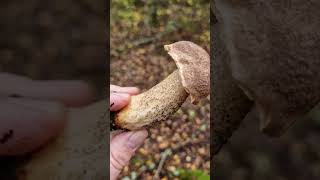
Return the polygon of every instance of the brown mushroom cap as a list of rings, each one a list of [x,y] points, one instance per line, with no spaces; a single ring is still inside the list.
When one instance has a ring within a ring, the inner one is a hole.
[[[210,58],[208,54],[204,49],[197,45],[192,42],[186,41],[180,41],[163,47],[174,60],[179,70],[180,75],[182,80],[182,84],[187,92],[191,95],[191,101],[193,104],[197,103],[200,99],[205,97],[209,94],[210,90]]]

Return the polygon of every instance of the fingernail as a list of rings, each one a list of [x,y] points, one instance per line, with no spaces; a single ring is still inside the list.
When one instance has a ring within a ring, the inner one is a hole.
[[[144,141],[148,135],[147,131],[143,130],[144,131],[139,131],[133,132],[131,136],[128,139],[127,146],[132,149],[134,150],[138,148]]]
[[[127,92],[116,91],[112,90],[111,93],[122,94],[127,94]]]

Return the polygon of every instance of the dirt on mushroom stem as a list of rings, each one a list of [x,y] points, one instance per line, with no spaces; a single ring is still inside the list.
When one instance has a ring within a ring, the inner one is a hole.
[[[179,70],[175,71],[164,80],[146,92],[136,96],[132,96],[129,105],[119,112],[116,116],[115,125],[121,128],[132,130],[136,130],[158,121],[165,120],[172,114],[176,112],[190,94],[192,103],[195,104],[202,98],[206,97],[209,93],[210,85],[210,74],[209,70],[210,58],[207,52],[201,46],[189,41],[179,41],[169,45],[165,45],[164,48],[176,63]]]
[[[208,130],[210,127],[209,120],[210,110],[209,101],[207,98],[200,101],[197,106],[192,105],[188,100],[182,106],[175,114],[169,117],[167,121],[156,122],[154,126],[148,127],[150,136],[139,150],[128,166],[124,168],[121,177],[129,177],[133,174],[137,174],[138,178],[143,179],[152,179],[155,170],[160,160],[162,151],[179,145],[187,139],[198,140],[208,140],[210,135]],[[131,51],[116,58],[117,60],[112,61],[111,75],[111,82],[123,86],[137,86],[145,91],[151,88],[159,82],[164,79],[177,68],[175,63],[169,58],[164,56],[163,51],[155,51],[152,45],[140,48],[144,50],[142,54],[139,50]],[[171,175],[171,171],[167,169],[173,167],[186,169],[197,168],[209,173],[210,162],[209,155],[209,143],[195,146],[194,145],[186,147],[177,151],[171,156],[165,162],[161,176],[169,178]],[[184,160],[190,156],[192,159],[193,163]],[[203,154],[198,153],[199,149],[204,150]],[[143,168],[147,168],[146,172]]]
[[[115,122],[116,126],[126,129],[132,130],[136,130],[154,123],[158,121],[165,120],[171,115],[176,112],[185,101],[188,96],[188,94],[185,90],[182,84],[178,69],[172,73],[165,79],[161,82],[146,92],[136,96],[132,96],[131,99],[130,104],[122,110],[116,115]]]

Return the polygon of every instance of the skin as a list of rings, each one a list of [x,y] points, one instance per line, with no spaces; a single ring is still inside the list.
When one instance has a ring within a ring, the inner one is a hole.
[[[0,73],[0,84],[5,85],[0,87],[0,133],[2,140],[0,148],[0,155],[21,155],[35,150],[45,144],[59,133],[65,124],[66,118],[66,109],[69,107],[80,107],[88,104],[93,101],[94,97],[91,89],[85,82],[79,81],[35,81],[25,77],[4,73]],[[27,143],[24,139],[28,139]]]
[[[60,173],[58,168],[46,168],[53,167],[64,157],[61,152],[59,143],[51,143],[51,141],[56,139],[65,125],[74,122],[81,125],[81,118],[87,121],[101,115],[106,110],[104,101],[86,106],[94,100],[92,91],[86,82],[79,81],[35,81],[24,77],[11,74],[0,74],[0,83],[7,85],[0,87],[1,96],[0,101],[0,105],[2,109],[0,112],[0,128],[3,142],[0,147],[0,155],[3,159],[2,163],[7,163],[5,170],[13,167],[12,159],[4,160],[7,155],[21,157],[27,153],[35,152],[32,159],[20,168],[13,174],[8,173],[0,175],[0,179],[6,179],[16,177],[24,179],[42,179],[51,173],[58,178],[64,176],[65,168]],[[112,133],[110,141],[110,179],[116,179],[123,167],[127,164],[137,148],[142,144],[147,135],[146,131],[142,130],[137,132],[119,132]],[[139,92],[137,88],[131,87],[125,88],[111,85],[110,89],[119,93],[111,93],[110,100],[115,104],[109,110],[118,110],[126,106],[130,100],[130,96]],[[103,164],[106,160],[100,157],[105,157],[105,149],[98,153],[99,161],[93,161],[97,168],[101,166],[103,168],[94,172],[104,175],[106,171]],[[70,166],[68,172],[75,173],[72,175],[81,174],[78,172],[83,172],[82,166]],[[85,156],[83,161],[94,160],[91,156]],[[66,117],[66,110],[70,110],[70,115]],[[37,128],[40,123],[46,128]],[[22,143],[25,138],[30,140],[26,143]],[[9,133],[11,128],[14,133]],[[16,124],[20,126],[11,126]],[[55,88],[55,91],[50,90]],[[64,142],[60,140],[57,142]]]
[[[132,131],[128,132],[118,131],[112,132],[110,140],[110,180],[115,180],[118,176],[122,170],[124,166],[128,164],[131,158],[134,154],[138,147],[141,146],[144,141],[148,135],[148,132],[145,130],[138,131]],[[110,88],[110,111],[117,111],[125,107],[130,101],[130,95],[136,95],[140,92],[137,88],[131,87],[122,87],[111,85]]]
[[[88,179],[105,179],[107,178],[116,179],[124,166],[127,165],[136,150],[143,142],[147,135],[146,131],[132,132],[116,132],[111,134],[110,143],[110,149],[107,149],[108,145],[105,140],[108,136],[107,130],[109,122],[100,117],[105,113],[106,105],[104,100],[83,108],[70,110],[67,127],[57,138],[57,139],[34,156],[23,168],[23,172],[28,172],[27,179],[41,180],[48,176],[58,179],[78,179],[85,176]],[[139,93],[136,88],[120,88],[116,89],[111,85],[110,92],[110,105],[113,104],[110,110],[118,110],[126,106],[130,99],[131,94]],[[109,173],[106,173],[106,155],[109,151],[110,155],[110,168]]]

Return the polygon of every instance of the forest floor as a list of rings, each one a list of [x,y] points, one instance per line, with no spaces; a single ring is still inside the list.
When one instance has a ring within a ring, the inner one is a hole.
[[[210,151],[209,147],[210,139],[210,106],[209,97],[203,100],[197,105],[191,105],[189,98],[177,113],[166,121],[160,122],[149,130],[149,137],[128,166],[124,170],[122,174],[123,179],[152,179],[153,176],[158,173],[162,179],[169,179],[178,178],[183,171],[199,171],[208,175],[210,167]],[[150,88],[162,80],[177,68],[175,63],[166,53],[162,46],[180,40],[186,40],[190,35],[179,32],[175,32],[165,36],[171,38],[164,38],[159,40],[155,43],[149,43],[140,46],[136,46],[122,50],[120,54],[115,48],[120,47],[122,43],[127,41],[127,37],[122,37],[111,35],[112,39],[110,73],[110,83],[122,86],[135,86],[140,88],[142,92]],[[164,167],[159,167],[160,161],[164,161]],[[208,45],[201,45],[208,49]]]
[[[172,5],[168,8],[164,8],[170,17],[174,17],[175,20],[169,21],[163,26],[163,20],[159,20],[160,24],[157,28],[144,28],[142,24],[145,20],[141,12],[132,12],[130,16],[136,21],[127,20],[118,21],[112,25],[111,29],[106,29],[104,6],[104,1],[90,1],[86,0],[74,1],[57,0],[49,3],[36,0],[25,2],[15,1],[6,2],[1,8],[0,17],[3,27],[3,31],[0,37],[0,55],[1,61],[0,70],[7,72],[25,75],[34,79],[81,79],[86,80],[96,88],[100,99],[107,96],[105,91],[106,71],[106,41],[111,40],[110,83],[123,86],[138,86],[143,92],[159,82],[172,72],[176,67],[173,61],[163,49],[163,45],[182,40],[188,40],[193,41],[209,51],[209,5],[203,12],[195,11],[194,6],[182,3],[186,8],[188,16],[174,14],[182,7]],[[209,144],[210,136],[209,118],[210,110],[208,97],[195,106],[191,104],[189,99],[176,114],[167,121],[161,123],[150,129],[149,137],[132,160],[130,165],[125,168],[121,176],[125,179],[150,179],[156,174],[161,158],[165,165],[158,171],[161,178],[166,179],[182,178],[190,173],[204,175],[209,174],[210,161]],[[126,23],[134,22],[135,29],[131,31]],[[116,13],[127,13],[127,9],[114,9]],[[184,20],[182,24],[176,24],[177,18]],[[190,19],[201,24],[193,23],[195,25],[190,27]],[[111,39],[106,35],[110,31]],[[5,167],[9,164],[4,163],[1,167]],[[190,28],[197,29],[190,32]],[[198,5],[197,10],[203,6]],[[143,4],[140,9],[144,8]]]
[[[105,91],[106,73],[106,31],[104,1],[99,0],[95,1],[84,0],[74,1],[59,0],[47,2],[48,1],[33,0],[24,2],[16,0],[4,2],[0,12],[0,20],[2,24],[2,32],[0,38],[0,71],[14,73],[38,79],[82,79],[87,80],[98,90],[100,98],[107,96]],[[315,180],[320,179],[320,117],[313,120],[302,120],[298,122],[280,139],[270,139],[259,133],[259,122],[253,120],[245,121],[216,158],[214,162],[216,168],[211,177],[220,180],[282,180],[301,179]],[[161,22],[169,22],[160,19],[160,26],[154,29],[146,28],[140,23],[146,19],[136,10],[131,17],[138,20],[133,31],[122,24],[123,21],[118,21],[110,28],[111,42],[111,50],[110,79],[111,83],[124,86],[138,86],[143,92],[159,82],[176,69],[176,65],[163,49],[163,45],[168,44],[181,40],[191,40],[203,47],[209,52],[209,16],[200,13],[198,20],[193,16],[185,16],[185,23],[176,28],[170,28],[167,32],[165,26],[161,26]],[[168,120],[150,129],[150,136],[132,160],[130,165],[126,167],[121,175],[123,179],[150,179],[157,171],[161,159],[165,159],[160,175],[162,179],[170,179],[179,178],[189,170],[195,169],[197,173],[209,173],[210,158],[209,151],[209,128],[210,115],[209,97],[196,105],[192,105],[188,99],[180,110]],[[175,13],[168,16],[174,18],[179,17],[177,12],[185,13],[172,3],[170,8],[165,8],[167,13]],[[208,4],[199,6],[193,5],[187,7],[196,7],[206,12]],[[1,168],[4,172],[9,164],[1,162]],[[122,17],[129,17],[125,13]],[[192,25],[194,30],[189,30]]]
[[[124,9],[122,1],[116,1],[112,10],[110,40],[111,44],[110,83],[122,86],[136,86],[143,92],[147,90],[162,80],[177,68],[173,60],[166,52],[162,46],[173,43],[177,41],[186,40],[192,41],[198,44],[209,52],[209,6],[205,4],[195,3],[201,11],[196,11],[195,6],[182,3],[176,5],[172,4],[167,8],[159,7],[158,14],[166,14],[166,16],[159,16],[157,25],[153,26],[149,24],[151,11],[150,6],[131,5]],[[191,175],[197,176],[201,179],[208,179],[210,168],[210,98],[208,97],[200,102],[198,105],[192,105],[189,98],[182,106],[178,112],[167,120],[162,122],[149,129],[149,137],[133,158],[130,164],[125,168],[121,175],[123,180],[136,179],[151,179],[158,174],[161,179],[191,179]]]

